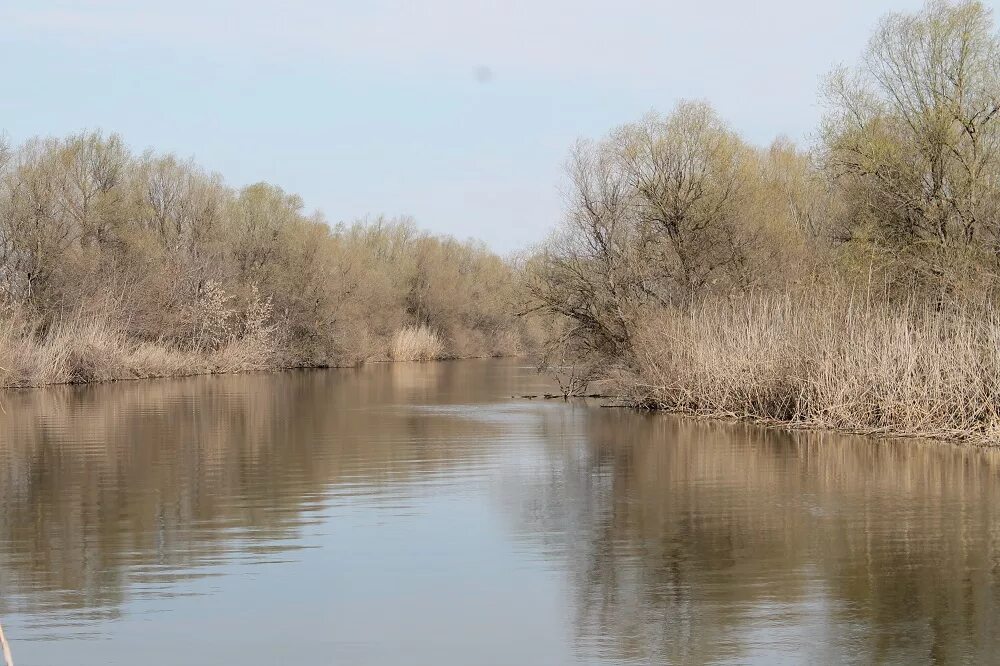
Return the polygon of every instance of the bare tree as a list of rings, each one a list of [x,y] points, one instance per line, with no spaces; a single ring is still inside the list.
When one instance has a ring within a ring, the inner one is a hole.
[[[610,145],[580,142],[572,153],[567,169],[571,185],[568,195],[568,213],[564,226],[552,236],[544,250],[529,266],[528,290],[533,300],[530,310],[563,317],[572,322],[571,327],[549,340],[556,346],[546,352],[546,356],[566,358],[563,348],[571,345],[574,357],[592,365],[605,358],[628,358],[631,348],[630,323],[637,308],[644,299],[650,276],[650,265],[643,257],[644,246],[640,234],[632,188],[617,155]]]
[[[574,358],[587,369],[610,364],[630,365],[634,358],[634,326],[648,308],[683,307],[707,293],[749,289],[760,281],[765,230],[757,213],[762,170],[758,155],[729,130],[706,104],[685,102],[664,118],[652,114],[639,123],[622,127],[603,142],[579,142],[568,163],[569,186],[566,222],[528,267],[532,312],[542,312],[563,322],[554,327],[544,357],[561,359]],[[589,376],[589,372],[573,368],[572,377]]]
[[[700,102],[682,102],[668,117],[650,115],[640,123],[626,126],[613,135],[611,141],[631,188],[637,220],[646,240],[658,254],[660,269],[658,293],[662,300],[672,302],[690,300],[711,285],[731,280],[744,281],[751,278],[746,272],[755,230],[745,223],[755,178],[750,150],[717,116],[707,104]]]

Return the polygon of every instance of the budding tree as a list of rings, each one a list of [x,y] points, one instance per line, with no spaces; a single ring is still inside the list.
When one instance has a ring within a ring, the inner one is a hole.
[[[760,157],[723,123],[707,104],[685,101],[666,117],[650,115],[640,122],[620,128],[604,141],[579,143],[569,161],[568,211],[565,223],[529,266],[534,310],[550,314],[559,323],[552,326],[556,358],[575,358],[590,365],[612,362],[629,364],[633,358],[633,328],[646,308],[683,307],[708,292],[749,289],[760,281],[763,239],[767,234],[756,208],[761,169]]]
[[[835,71],[825,88],[829,111],[822,132],[826,167],[853,202],[854,239],[866,241],[923,277],[942,280],[949,289],[959,285],[974,268],[994,273],[1000,266],[1000,187],[1000,42],[993,30],[990,12],[977,0],[956,4],[935,0],[915,14],[892,13],[881,22],[858,69]]]

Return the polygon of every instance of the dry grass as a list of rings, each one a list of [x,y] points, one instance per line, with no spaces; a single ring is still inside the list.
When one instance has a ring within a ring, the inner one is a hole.
[[[249,371],[276,368],[279,364],[272,338],[257,334],[231,338],[216,350],[182,349],[166,340],[146,341],[131,339],[107,317],[77,317],[50,327],[47,333],[40,335],[22,310],[13,310],[0,320],[0,387],[31,387],[55,384],[72,384],[119,380]]]
[[[444,351],[444,344],[436,333],[426,326],[406,327],[398,331],[394,337],[390,350],[390,358],[395,361],[429,361],[441,358]]]
[[[636,336],[638,374],[621,378],[635,404],[694,413],[870,433],[907,435],[1000,444],[1000,311],[988,306],[942,309],[912,304],[898,306],[859,304],[845,294],[804,298],[752,296],[735,300],[708,302],[683,313],[663,312],[644,324]]]
[[[169,339],[139,340],[114,323],[126,319],[113,309],[98,315],[79,315],[51,326],[43,333],[37,320],[25,314],[25,309],[14,307],[0,313],[0,387],[34,387],[57,384],[73,384],[134,379],[261,371],[303,365],[288,353],[287,342],[274,327],[240,325],[238,333],[229,332],[216,344],[187,344]],[[402,328],[390,341],[377,348],[372,340],[366,342],[368,351],[361,357],[342,355],[327,365],[354,365],[373,357],[398,361],[428,361],[454,356],[484,355],[465,352],[446,353],[445,341],[427,326]],[[504,337],[502,353],[514,344]]]

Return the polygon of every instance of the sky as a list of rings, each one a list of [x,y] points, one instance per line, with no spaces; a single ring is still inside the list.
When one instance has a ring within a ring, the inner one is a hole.
[[[0,61],[6,63],[0,91],[0,127],[15,143],[36,135],[62,136],[90,128],[119,133],[136,152],[149,148],[192,158],[236,187],[265,180],[302,196],[308,210],[321,210],[331,223],[381,215],[411,215],[421,228],[463,239],[476,237],[503,254],[540,242],[563,218],[564,161],[576,138],[595,138],[652,110],[669,111],[679,99],[708,99],[727,122],[750,141],[765,145],[780,134],[807,143],[822,113],[817,94],[824,75],[837,65],[855,63],[880,16],[889,11],[919,9],[921,0],[845,0],[817,3],[794,0],[493,0],[292,0],[260,2],[253,0],[0,0]]]

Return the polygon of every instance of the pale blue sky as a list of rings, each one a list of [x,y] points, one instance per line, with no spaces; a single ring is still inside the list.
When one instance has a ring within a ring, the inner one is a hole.
[[[16,141],[35,135],[61,135],[93,127],[118,132],[138,151],[147,147],[192,158],[236,186],[264,179],[303,196],[308,208],[321,209],[332,223],[380,213],[413,215],[421,227],[463,238],[477,236],[504,253],[540,240],[561,218],[562,166],[571,143],[579,136],[595,137],[652,109],[667,110],[680,98],[706,98],[748,139],[764,144],[780,133],[806,140],[820,114],[816,93],[822,76],[838,63],[855,61],[879,16],[891,9],[918,9],[920,0],[805,2],[789,0],[735,1],[458,0],[372,1],[134,0],[0,0],[0,60],[5,64],[0,102],[0,127]]]

